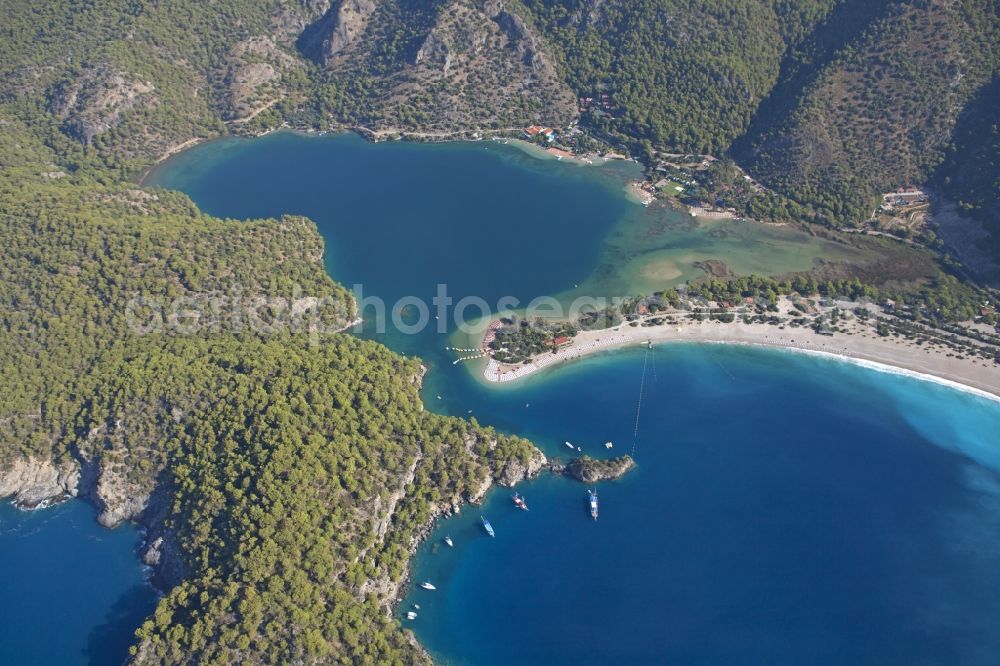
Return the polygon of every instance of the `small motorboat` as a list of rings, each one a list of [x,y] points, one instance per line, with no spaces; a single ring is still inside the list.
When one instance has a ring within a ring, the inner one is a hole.
[[[520,509],[527,511],[528,509],[525,498],[521,494],[515,493],[512,498],[515,505]]]
[[[436,590],[437,588],[431,583],[427,581],[420,583],[420,587],[427,590]]]
[[[495,531],[490,523],[485,517],[481,516],[481,520],[483,527],[487,533],[491,537],[495,537]]]
[[[568,441],[566,441],[565,444],[568,448],[572,449],[575,447]]]
[[[417,613],[413,611],[410,611],[406,613],[406,617],[408,620],[412,620],[417,618]]]
[[[610,441],[609,441],[605,443],[605,447],[609,449],[613,447],[613,443]]]
[[[445,536],[444,541],[448,547],[453,547],[453,541],[450,536]]]
[[[413,604],[413,608],[417,610],[420,610],[420,608],[419,604],[415,604],[417,603]]]

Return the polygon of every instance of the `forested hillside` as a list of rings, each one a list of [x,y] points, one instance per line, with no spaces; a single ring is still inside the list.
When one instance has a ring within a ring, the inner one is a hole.
[[[983,222],[992,233],[994,239],[1000,240],[1000,207],[996,206],[1000,199],[1000,74],[995,74],[991,81],[965,110],[960,118],[946,157],[935,174],[935,183],[957,203],[961,212]],[[994,245],[995,256],[1000,257],[1000,246]]]
[[[786,46],[799,40],[830,10],[833,0],[794,3],[736,0],[686,2],[655,0],[595,2],[591,0],[523,0],[525,7],[561,55],[562,69],[579,96],[610,96],[610,109],[595,108],[584,120],[594,128],[628,144],[642,144],[650,154],[655,148],[702,153],[722,152],[747,129],[756,108],[776,83]]]
[[[254,0],[202,3],[179,0],[161,3],[106,0],[74,6],[3,0],[0,4],[5,19],[0,28],[0,79],[4,80],[0,103],[39,134],[56,143],[67,137],[105,159],[107,167],[138,169],[170,148],[194,137],[208,137],[232,130],[273,127],[285,121],[304,127],[363,126],[378,130],[457,131],[476,127],[515,128],[537,121],[569,123],[575,108],[572,94],[549,63],[548,47],[522,20],[497,1],[461,0],[353,0],[333,3]]]
[[[237,45],[269,33],[278,3],[266,0],[195,3],[191,2],[137,3],[109,0],[73,5],[3,1],[0,8],[5,18],[0,29],[0,79],[4,80],[2,101],[9,111],[30,125],[34,133],[56,142],[58,132],[107,156],[114,162],[127,158],[147,159],[162,154],[168,147],[192,137],[222,132],[221,118],[229,114],[227,74],[255,62],[267,63],[266,55],[241,52]],[[264,95],[265,82],[257,81],[258,94]]]
[[[211,352],[221,362],[241,368],[224,382],[224,398],[195,413],[178,437],[181,450],[170,466],[170,484],[178,489],[168,523],[177,530],[191,570],[187,578],[166,597],[140,632],[139,663],[214,663],[253,662],[412,663],[424,660],[384,609],[402,578],[415,537],[442,505],[481,495],[490,476],[498,476],[511,458],[524,468],[533,454],[528,444],[422,410],[415,380],[422,372],[416,360],[404,361],[377,345],[340,335],[313,348],[291,338],[262,342]],[[142,374],[143,381],[157,380],[155,371]]]
[[[301,218],[244,223],[214,219],[199,212],[185,195],[146,191],[126,184],[102,185],[95,176],[69,175],[61,165],[42,162],[7,168],[0,184],[3,241],[0,245],[0,292],[3,301],[0,355],[4,399],[0,424],[0,461],[24,455],[47,457],[66,448],[61,439],[72,434],[71,425],[82,396],[92,391],[92,368],[110,358],[131,353],[181,330],[187,310],[205,310],[197,327],[207,333],[249,328],[248,323],[232,321],[234,308],[221,308],[214,324],[207,321],[209,298],[291,297],[298,293],[326,300],[314,315],[329,328],[342,327],[354,317],[352,296],[328,279],[320,262],[323,244],[311,222]],[[6,134],[6,144],[31,140]],[[155,335],[141,334],[159,321]]]
[[[167,541],[173,570],[186,572],[184,582],[162,601],[154,619],[143,630],[142,662],[286,663],[296,658],[411,663],[423,658],[383,610],[402,577],[416,531],[441,507],[483,492],[490,477],[524,470],[535,454],[529,444],[423,411],[417,391],[422,369],[376,344],[330,333],[353,318],[354,302],[322,269],[322,241],[311,222],[298,218],[245,222],[216,220],[200,213],[184,195],[95,182],[90,176],[66,174],[64,164],[33,163],[23,151],[0,189],[0,317],[0,378],[4,399],[0,416],[0,469],[23,458],[72,460],[94,472],[92,498],[103,507],[106,522],[136,517]],[[321,299],[302,317],[289,316],[295,303]]]
[[[749,212],[778,219],[797,218],[838,225],[859,223],[870,215],[879,193],[908,185],[922,185],[941,162],[959,114],[999,66],[1000,28],[995,3],[985,0],[899,2],[846,0],[779,2],[735,0],[728,2],[524,0],[524,6],[561,54],[562,71],[580,96],[608,96],[609,104],[588,108],[582,120],[600,134],[627,144],[652,159],[655,151],[732,153],[758,179],[778,192],[761,198]]]
[[[82,7],[7,2],[0,37],[0,364],[0,478],[12,472],[14,493],[51,462],[80,476],[60,477],[63,487],[95,502],[106,525],[133,518],[149,530],[146,557],[169,592],[137,640],[136,659],[143,663],[421,662],[426,658],[386,611],[405,572],[411,544],[435,512],[483,493],[493,479],[517,480],[541,461],[529,443],[424,411],[417,392],[423,369],[377,345],[332,332],[354,319],[354,299],[324,272],[322,240],[311,221],[300,218],[240,222],[207,217],[184,195],[139,187],[128,180],[168,147],[190,138],[218,134],[239,107],[233,101],[234,52],[245,54],[250,65],[270,64],[258,41],[282,15],[278,5],[99,2]],[[291,42],[273,67],[288,65],[281,77],[313,66],[296,57]]]
[[[354,318],[354,301],[322,270],[322,242],[311,222],[301,218],[239,222],[205,216],[186,196],[137,186],[140,174],[164,153],[195,139],[290,126],[322,129],[359,125],[390,136],[405,130],[440,137],[482,128],[515,129],[533,121],[562,126],[577,118],[579,97],[591,98],[580,120],[590,132],[648,157],[665,150],[730,152],[777,192],[756,200],[761,214],[844,224],[857,220],[878,190],[932,179],[968,213],[997,226],[997,20],[995,4],[982,0],[898,2],[849,0],[435,0],[224,0],[216,2],[121,0],[61,4],[0,0],[0,455],[0,474],[27,460],[75,469],[81,477],[73,489],[95,501],[106,524],[134,518],[150,529],[149,552],[169,590],[140,633],[135,655],[142,663],[411,663],[425,658],[384,611],[404,573],[408,549],[430,516],[462,498],[478,497],[492,480],[516,481],[541,461],[530,443],[422,411],[418,393],[420,364],[333,331]]]
[[[813,72],[811,79],[798,92],[784,91],[788,98],[776,101],[771,109],[789,108],[789,113],[755,117],[749,148],[744,151],[745,163],[754,175],[800,205],[792,212],[833,224],[860,222],[870,216],[880,192],[925,183],[943,158],[960,112],[998,67],[1000,35],[995,4],[987,0],[963,0],[959,2],[886,3],[880,15],[859,34],[847,40],[831,61]]]
[[[1000,20],[991,0],[737,0],[682,2],[675,0],[436,0],[363,0],[293,3],[282,0],[212,3],[102,1],[77,8],[5,0],[0,57],[4,106],[56,142],[67,136],[102,157],[108,167],[138,169],[145,161],[186,140],[232,130],[251,131],[288,122],[302,127],[362,126],[383,134],[407,131],[437,136],[476,129],[514,129],[537,121],[561,126],[580,113],[582,124],[599,137],[626,145],[649,161],[657,151],[731,154],[777,194],[757,201],[753,214],[803,218],[841,226],[866,220],[878,193],[902,186],[924,184],[941,163],[958,117],[1000,64]]]
[[[575,98],[550,61],[550,47],[515,13],[508,11],[500,0],[384,0],[380,2],[334,2],[328,12],[304,29],[296,44],[302,54],[318,65],[313,77],[315,108],[322,117],[383,132],[406,130],[445,134],[458,130],[519,128],[535,122],[564,125],[575,117]]]

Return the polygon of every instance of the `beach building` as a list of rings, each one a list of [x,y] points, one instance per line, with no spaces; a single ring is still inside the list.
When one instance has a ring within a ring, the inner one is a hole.
[[[572,339],[570,337],[563,335],[555,337],[552,341],[552,346],[558,348],[563,347],[571,343]]]
[[[523,132],[527,138],[533,139],[538,136],[541,136],[546,139],[550,143],[554,141],[556,137],[555,129],[543,126],[533,125],[524,129]]]

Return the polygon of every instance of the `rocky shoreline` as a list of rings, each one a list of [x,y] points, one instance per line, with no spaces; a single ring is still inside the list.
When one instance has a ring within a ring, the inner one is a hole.
[[[90,502],[100,510],[98,522],[110,530],[125,521],[131,521],[140,527],[146,535],[140,553],[141,560],[155,570],[154,578],[168,587],[183,578],[184,567],[176,542],[164,525],[169,502],[164,484],[159,484],[152,493],[146,494],[126,491],[127,482],[97,463],[80,460],[60,462],[30,458],[14,462],[8,469],[0,473],[0,498],[9,499],[13,505],[22,510],[42,509],[75,498]],[[469,496],[435,507],[425,528],[415,536],[410,549],[412,555],[431,531],[436,519],[458,514],[463,504],[480,504],[494,485],[510,488],[543,472],[561,475],[586,483],[618,479],[636,466],[634,460],[628,455],[602,460],[584,456],[567,460],[549,459],[538,449],[528,464],[511,461],[494,477],[489,478]],[[396,585],[386,581],[394,590],[387,590],[376,583],[394,599],[405,584],[405,579]]]
[[[159,486],[151,493],[143,494],[114,472],[78,455],[71,460],[57,462],[30,458],[14,461],[8,468],[0,470],[0,499],[7,499],[17,508],[23,510],[40,510],[73,499],[79,499],[94,505],[99,511],[97,522],[105,528],[112,529],[126,521],[136,524],[145,536],[139,550],[140,561],[152,568],[151,582],[160,590],[169,589],[184,577],[186,569],[175,538],[165,525],[166,514],[170,505],[166,492]]]
[[[409,551],[411,559],[415,556],[420,546],[429,536],[440,518],[448,518],[460,514],[463,504],[480,505],[494,485],[510,488],[521,482],[534,478],[544,472],[565,476],[583,483],[593,483],[605,480],[616,480],[632,470],[636,464],[628,454],[604,460],[584,456],[566,461],[558,459],[549,460],[540,450],[536,449],[537,455],[526,465],[512,462],[507,465],[497,478],[491,478],[473,493],[459,501],[441,504],[433,509],[427,522],[417,533],[411,541]],[[398,606],[410,581],[410,567],[390,593],[390,610]]]
[[[589,484],[607,480],[615,480],[623,476],[635,467],[635,461],[630,455],[626,454],[618,457],[607,459],[595,459],[586,455],[572,459],[566,463],[556,461],[550,464],[550,471],[573,479],[582,483]]]
[[[14,505],[25,510],[40,509],[75,498],[89,502],[100,510],[98,522],[110,530],[126,520],[136,524],[143,534],[143,542],[139,549],[140,560],[151,568],[150,583],[160,591],[167,591],[182,581],[188,573],[176,536],[167,526],[171,490],[161,478],[150,493],[144,493],[110,466],[104,466],[98,461],[90,461],[76,451],[73,458],[57,462],[30,458],[16,461],[0,472],[0,498],[10,498]],[[411,561],[422,543],[429,537],[439,518],[447,518],[459,513],[465,504],[479,505],[494,486],[510,487],[546,472],[565,476],[587,484],[621,477],[636,465],[628,454],[603,461],[585,456],[568,460],[548,459],[537,447],[527,462],[512,460],[484,480],[481,485],[465,496],[444,501],[432,508],[427,520],[411,537],[408,549]],[[397,609],[410,583],[412,572],[409,565],[402,576],[394,581],[387,575],[369,580],[361,593],[374,593],[389,616]],[[414,647],[430,658],[411,632],[406,632]],[[391,520],[393,509],[387,513],[387,522]],[[414,383],[420,383],[422,377],[413,377]]]
[[[13,505],[18,508],[27,510],[44,508],[78,496],[82,474],[79,467],[69,463],[57,465],[51,461],[28,458],[13,462],[10,468],[0,474],[0,498],[10,498]]]

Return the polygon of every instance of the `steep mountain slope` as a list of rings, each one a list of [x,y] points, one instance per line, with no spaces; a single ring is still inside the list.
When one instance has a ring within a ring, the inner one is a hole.
[[[950,0],[909,2],[844,0],[808,2],[678,2],[674,0],[524,0],[524,8],[560,53],[561,70],[577,94],[599,100],[588,106],[583,121],[600,133],[640,150],[651,159],[655,151],[730,152],[759,179],[786,199],[759,202],[754,212],[796,216],[832,224],[860,223],[870,215],[877,194],[900,186],[922,184],[940,162],[959,113],[1000,64],[1000,24],[994,3],[987,0]]]
[[[561,54],[562,70],[575,91],[582,97],[608,96],[607,104],[593,104],[584,119],[597,130],[630,143],[645,143],[648,150],[667,147],[697,152],[722,151],[745,130],[755,107],[775,83],[784,46],[778,16],[766,2],[679,2],[675,0],[642,0],[638,2],[579,0],[525,0],[524,6]]]
[[[721,2],[662,0],[518,0],[504,5],[496,0],[359,0],[295,3],[279,0],[215,3],[127,3],[111,0],[78,11],[6,0],[8,21],[0,48],[4,105],[56,142],[63,135],[96,151],[107,166],[131,168],[195,136],[214,136],[230,128],[271,128],[284,121],[307,126],[364,126],[380,133],[407,131],[436,136],[482,128],[516,128],[534,122],[561,125],[581,111],[590,130],[652,158],[655,151],[727,152],[785,199],[756,205],[756,211],[791,215],[847,225],[865,219],[877,192],[923,182],[940,162],[959,113],[1000,64],[1000,20],[990,0],[801,0],[728,0]]]
[[[29,121],[35,130],[59,131],[116,159],[160,156],[168,147],[192,137],[218,134],[223,128],[219,120],[235,117],[251,106],[275,95],[282,75],[303,69],[280,51],[271,38],[284,39],[281,27],[290,11],[275,0],[228,1],[208,3],[178,2],[158,3],[105,0],[72,7],[5,0],[1,9],[5,17],[0,44],[0,77],[4,82],[2,99],[21,119]]]
[[[1000,113],[1000,74],[995,74],[990,82],[964,110],[957,125],[946,157],[935,173],[933,183],[948,197],[957,204],[958,212],[981,223],[988,235],[972,233],[973,252],[984,259],[989,276],[995,283],[1000,282]],[[995,266],[991,272],[988,264]]]
[[[794,200],[811,208],[818,219],[831,222],[862,221],[870,215],[877,194],[901,186],[922,184],[941,160],[960,112],[990,76],[1000,58],[1000,33],[992,2],[969,0],[960,2],[891,3],[863,33],[845,45],[795,96],[787,115],[755,117],[753,145],[745,156],[748,167],[759,179]]]
[[[341,98],[329,103],[330,89],[318,92],[322,108],[332,116],[346,122],[365,125],[377,130],[419,128],[421,132],[445,132],[459,128],[518,128],[536,121],[563,125],[574,118],[575,101],[568,87],[559,79],[542,42],[519,16],[505,9],[499,0],[451,0],[447,2],[414,2],[406,0],[389,0],[382,2],[346,2],[332,7],[324,16],[304,30],[297,43],[303,54],[322,66],[317,79],[328,85],[348,85],[357,98],[346,108]]]
[[[0,100],[14,115],[58,142],[63,135],[97,152],[109,166],[133,168],[194,137],[210,137],[253,121],[255,127],[272,127],[286,120],[305,126],[367,126],[379,129],[450,131],[479,127],[520,127],[535,121],[564,124],[574,118],[575,106],[571,92],[555,73],[545,44],[519,16],[508,11],[496,0],[451,0],[445,3],[403,0],[297,3],[284,0],[261,0],[197,3],[181,0],[163,3],[104,0],[78,8],[3,0],[0,6],[7,20],[0,30]]]

